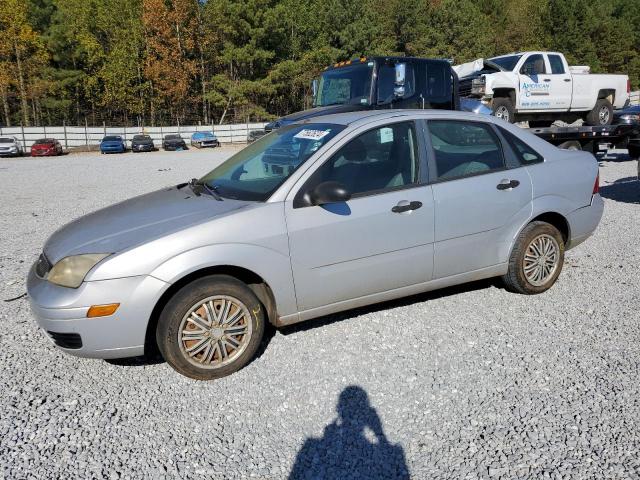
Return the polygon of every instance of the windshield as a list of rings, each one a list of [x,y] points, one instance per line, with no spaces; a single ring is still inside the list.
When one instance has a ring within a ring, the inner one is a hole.
[[[243,149],[201,179],[201,181],[211,188],[222,197],[250,201],[266,201],[285,180],[302,164],[338,133],[344,129],[344,125],[320,123],[301,125],[290,125],[271,132]]]
[[[14,141],[14,139],[10,138],[0,138],[0,143],[13,143]]]
[[[50,144],[55,142],[55,140],[51,139],[39,139],[34,142],[34,145]]]
[[[105,136],[103,139],[103,141],[120,141],[121,139],[121,137],[117,136]]]
[[[372,61],[365,64],[358,64],[334,69],[326,71],[320,76],[316,95],[314,99],[314,106],[324,106],[348,103],[370,105],[371,85],[374,63]]]
[[[181,138],[181,136],[179,135],[167,135],[165,138],[165,139],[170,140],[180,140]]]
[[[488,60],[496,64],[502,68],[506,71],[512,71],[515,67],[522,55],[511,55],[507,56],[490,58]]]
[[[137,135],[133,137],[133,140],[137,141],[142,140],[150,140],[151,138],[150,136],[142,135]]]

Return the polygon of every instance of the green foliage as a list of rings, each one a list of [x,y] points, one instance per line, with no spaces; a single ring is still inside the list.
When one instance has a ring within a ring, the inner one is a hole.
[[[225,122],[268,119],[310,106],[310,81],[328,64],[362,55],[406,55],[452,58],[456,63],[519,50],[546,49],[564,52],[571,64],[590,65],[594,72],[629,73],[633,88],[640,88],[640,0],[395,0],[120,0],[0,0],[0,94],[2,123],[99,123],[103,121],[122,123]]]

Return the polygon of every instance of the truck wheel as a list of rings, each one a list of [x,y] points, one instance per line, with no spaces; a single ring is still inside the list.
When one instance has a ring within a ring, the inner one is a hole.
[[[527,294],[539,294],[549,289],[554,284],[562,269],[564,259],[565,245],[562,235],[553,225],[539,221],[534,221],[525,227],[517,238],[509,261],[508,272],[502,278],[507,290],[518,293]]]
[[[156,341],[162,355],[172,368],[184,375],[199,380],[209,380],[229,375],[244,367],[254,357],[263,336],[265,325],[265,314],[260,302],[256,296],[245,284],[234,278],[226,275],[213,275],[196,280],[179,290],[169,301],[160,315],[156,332]]]
[[[607,99],[598,99],[594,107],[586,116],[585,120],[588,125],[595,126],[608,125],[612,123],[613,115],[613,108],[611,102]]]
[[[492,107],[493,115],[498,118],[502,119],[510,123],[515,123],[515,109],[512,102],[509,98],[499,97],[501,98],[494,98],[492,102]]]

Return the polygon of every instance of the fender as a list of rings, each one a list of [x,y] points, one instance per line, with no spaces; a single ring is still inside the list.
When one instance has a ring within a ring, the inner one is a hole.
[[[228,244],[218,244],[199,247],[179,254],[167,260],[155,268],[149,275],[166,282],[172,284],[191,273],[204,268],[218,266],[231,266],[244,268],[260,276],[268,285],[271,289],[275,298],[277,312],[280,317],[297,313],[297,304],[290,261],[289,257],[269,248],[250,244],[230,243]]]
[[[505,255],[501,257],[508,261],[515,245],[515,240],[523,229],[535,218],[546,213],[556,213],[561,215],[567,222],[569,229],[567,243],[571,240],[571,225],[568,217],[571,212],[575,210],[574,204],[567,198],[555,195],[545,195],[532,200],[530,214],[524,221],[514,223],[514,226],[509,233],[509,249],[505,252],[500,253]]]

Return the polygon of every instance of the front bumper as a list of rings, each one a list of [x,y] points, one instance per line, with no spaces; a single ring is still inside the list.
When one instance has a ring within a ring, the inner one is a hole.
[[[55,156],[57,153],[55,149],[39,150],[33,150],[32,148],[31,152],[31,156],[33,157],[48,156]]]
[[[36,275],[34,265],[29,272],[27,282],[27,291],[32,311],[38,325],[46,332],[49,339],[60,349],[75,356],[95,358],[121,358],[142,355],[144,351],[146,328],[153,309],[158,300],[169,284],[150,276],[140,276],[101,281],[85,282],[77,289],[60,287],[40,278]],[[89,306],[103,304],[120,303],[118,310],[111,316],[92,318],[86,317]],[[68,348],[69,344],[77,348]]]
[[[567,250],[573,248],[586,240],[596,229],[602,217],[604,209],[604,202],[602,198],[599,194],[594,194],[590,205],[576,210],[570,213],[567,217],[570,229],[570,238],[567,246]]]
[[[148,145],[144,144],[146,145],[136,145],[132,147],[132,151],[137,152],[149,152],[154,150],[154,149],[153,145]]]

